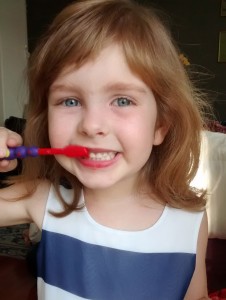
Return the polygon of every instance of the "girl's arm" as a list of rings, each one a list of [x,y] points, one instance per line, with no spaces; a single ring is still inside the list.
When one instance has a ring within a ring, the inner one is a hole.
[[[6,188],[0,189],[0,226],[5,226],[34,222],[40,228],[41,228],[47,199],[50,185],[47,181],[40,181],[37,186],[37,188],[34,193],[27,196],[22,196],[28,194],[26,188],[28,183],[16,183]],[[3,127],[0,127],[0,158],[5,157],[7,152],[8,147],[14,147],[22,145],[22,139],[20,135]],[[0,161],[0,172],[7,172],[14,169],[17,164],[16,160],[11,161],[4,160]]]
[[[205,212],[200,228],[197,247],[196,264],[195,270],[189,287],[185,296],[184,300],[194,300],[209,299],[208,296],[207,286],[206,269],[206,265],[205,260],[206,256],[206,252],[208,237],[208,225],[206,212]]]
[[[28,196],[22,196],[27,194],[26,183],[16,183],[6,188],[0,189],[0,226],[7,226],[25,223],[29,223],[34,222],[41,230],[45,209],[46,203],[48,196],[50,186],[49,182],[45,181],[40,181],[37,186],[37,188],[34,193]],[[22,197],[19,199],[17,198]]]

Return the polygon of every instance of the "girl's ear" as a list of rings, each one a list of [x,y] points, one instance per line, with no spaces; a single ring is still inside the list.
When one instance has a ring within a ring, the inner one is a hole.
[[[154,135],[153,145],[159,145],[163,142],[165,137],[168,132],[169,128],[169,125],[163,125],[157,124],[156,127]]]

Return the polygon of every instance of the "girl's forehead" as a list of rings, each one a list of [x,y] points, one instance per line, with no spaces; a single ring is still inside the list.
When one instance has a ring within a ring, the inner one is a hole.
[[[136,84],[141,85],[148,89],[148,90],[152,90],[152,85],[146,79],[149,77],[147,73],[143,71],[143,67],[139,67],[139,63],[137,64],[138,68],[132,68],[127,59],[126,53],[121,45],[117,43],[111,43],[101,49],[98,53],[96,51],[95,55],[92,53],[82,60],[78,61],[72,57],[66,61],[65,59],[65,64],[62,63],[62,67],[51,84],[50,89],[51,90],[55,89],[55,86],[59,86],[66,84],[70,85],[75,83],[78,87],[80,82],[84,83],[83,79],[86,78],[86,84],[88,80],[94,85],[98,86],[102,86],[112,84],[112,82],[122,83],[131,84]]]
[[[125,65],[129,66],[127,62],[125,53],[120,45],[116,43],[112,43],[107,45],[103,48],[97,52],[93,53],[91,53],[84,58],[82,59],[78,59],[72,55],[69,59],[65,59],[65,63],[62,63],[62,67],[58,72],[57,76],[56,76],[54,81],[61,79],[73,72],[78,71],[81,69],[84,69],[84,66],[92,66],[95,64],[103,65],[107,62],[112,61],[114,60],[115,62],[119,60]]]

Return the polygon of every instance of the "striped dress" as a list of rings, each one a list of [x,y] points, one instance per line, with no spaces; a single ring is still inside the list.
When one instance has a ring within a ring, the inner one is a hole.
[[[38,271],[38,300],[73,300],[77,299],[110,300],[182,300],[185,295],[193,274],[195,267],[197,242],[200,225],[203,216],[203,212],[189,212],[166,206],[159,220],[150,228],[139,231],[122,231],[106,227],[99,224],[91,217],[85,207],[80,211],[73,212],[64,218],[54,218],[48,211],[60,211],[61,207],[53,187],[51,187],[47,203],[42,232],[42,237],[37,255]],[[61,187],[62,195],[68,199],[72,197],[72,190]]]

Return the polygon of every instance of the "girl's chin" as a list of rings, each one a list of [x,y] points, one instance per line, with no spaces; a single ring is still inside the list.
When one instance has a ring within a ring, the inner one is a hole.
[[[109,181],[104,181],[103,179],[101,180],[96,179],[98,178],[89,180],[82,178],[81,177],[80,181],[86,189],[93,190],[109,190],[107,189],[114,187],[112,186],[117,186],[117,182]]]

